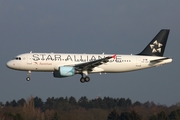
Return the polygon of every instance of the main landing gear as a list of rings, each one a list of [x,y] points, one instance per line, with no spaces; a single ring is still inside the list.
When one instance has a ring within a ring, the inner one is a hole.
[[[28,77],[25,79],[28,81],[30,81],[30,77],[31,71],[28,71],[28,75],[27,73]]]
[[[88,82],[90,81],[90,79],[87,75],[86,77],[81,77],[80,80],[81,83]]]
[[[91,81],[90,80],[90,79],[87,75],[89,74],[86,72],[84,72],[84,74],[87,76],[83,77],[83,73],[81,75],[80,82],[82,83]]]

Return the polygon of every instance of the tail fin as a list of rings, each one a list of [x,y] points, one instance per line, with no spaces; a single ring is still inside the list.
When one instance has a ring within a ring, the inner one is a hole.
[[[163,56],[166,45],[167,39],[168,39],[169,31],[171,30],[167,29],[162,29],[153,39],[146,47],[142,52],[137,55],[141,55],[156,56]]]

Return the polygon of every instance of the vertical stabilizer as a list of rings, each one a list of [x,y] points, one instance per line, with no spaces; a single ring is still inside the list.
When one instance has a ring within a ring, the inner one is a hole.
[[[165,50],[166,44],[168,38],[169,32],[171,30],[167,29],[162,29],[153,39],[146,47],[142,52],[137,55],[141,55],[156,56],[163,56]]]

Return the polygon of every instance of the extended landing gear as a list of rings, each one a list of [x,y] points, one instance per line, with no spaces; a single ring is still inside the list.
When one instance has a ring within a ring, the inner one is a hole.
[[[28,81],[30,81],[30,77],[31,71],[28,71],[28,75],[27,73],[28,77],[25,79]]]
[[[82,78],[81,76],[80,81],[82,83],[91,81],[90,80],[90,79],[87,75],[86,73],[86,77],[83,77],[83,74],[81,74]]]
[[[27,77],[26,80],[29,81],[30,81],[30,77]]]
[[[80,82],[82,83],[91,81],[90,80],[90,79],[87,75],[86,77],[81,77]]]

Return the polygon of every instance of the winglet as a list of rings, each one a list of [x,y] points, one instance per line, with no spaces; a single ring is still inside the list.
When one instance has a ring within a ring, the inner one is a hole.
[[[115,59],[116,58],[116,54],[115,54],[111,57]]]

